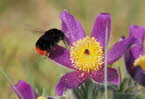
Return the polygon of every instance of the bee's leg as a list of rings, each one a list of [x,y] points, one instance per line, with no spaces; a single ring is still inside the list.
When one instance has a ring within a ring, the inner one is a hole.
[[[53,50],[54,51],[57,49],[54,47]]]
[[[39,53],[35,53],[37,55],[41,55]]]
[[[48,52],[47,51],[46,56],[49,56],[51,54]]]
[[[64,45],[65,43],[65,45],[67,49],[67,45],[65,41],[63,40]]]

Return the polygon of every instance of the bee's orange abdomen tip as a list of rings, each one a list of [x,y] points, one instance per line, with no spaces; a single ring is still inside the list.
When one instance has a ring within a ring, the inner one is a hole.
[[[42,50],[38,47],[36,47],[36,50],[39,55],[47,55],[47,51],[46,50]]]

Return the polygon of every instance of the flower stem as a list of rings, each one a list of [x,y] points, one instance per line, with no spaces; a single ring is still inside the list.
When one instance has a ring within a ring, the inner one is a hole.
[[[108,94],[107,90],[108,92],[107,85],[107,49],[108,35],[108,27],[107,29],[108,25],[107,27],[108,23],[106,26],[105,40],[105,61],[104,74],[104,79],[105,93],[105,99],[108,99],[108,95],[107,92]]]

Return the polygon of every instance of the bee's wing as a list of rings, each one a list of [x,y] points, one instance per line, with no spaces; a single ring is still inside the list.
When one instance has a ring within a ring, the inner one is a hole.
[[[40,28],[37,27],[37,28],[31,25],[27,24],[25,24],[25,26],[24,30],[34,33],[41,33],[41,34],[45,33],[46,29]]]

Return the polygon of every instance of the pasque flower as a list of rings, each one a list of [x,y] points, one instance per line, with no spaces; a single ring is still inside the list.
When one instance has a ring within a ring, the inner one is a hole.
[[[106,13],[102,13],[98,15],[95,21],[93,29],[90,37],[86,35],[85,31],[83,30],[82,26],[79,21],[66,11],[63,11],[60,16],[62,23],[62,30],[65,34],[66,38],[66,41],[70,48],[70,50],[58,45],[54,47],[56,49],[51,51],[49,56],[48,57],[54,61],[68,68],[75,70],[76,71],[70,72],[61,77],[60,81],[59,82],[56,87],[56,92],[59,96],[63,95],[64,91],[67,89],[74,89],[76,88],[83,83],[89,78],[91,78],[95,81],[99,83],[104,83],[104,62],[105,54],[104,56],[105,44],[105,34],[108,33],[107,36],[108,42],[110,37],[111,27],[111,18],[110,14]],[[117,61],[130,46],[133,42],[135,40],[131,37],[130,37],[116,43],[108,52],[107,55],[107,64],[109,65]],[[113,84],[118,84],[120,83],[120,79],[117,70],[113,68],[109,67],[107,67],[107,72],[108,82],[112,83]]]
[[[143,26],[130,25],[132,26],[130,26],[129,35],[131,37],[135,37],[136,39],[136,41],[134,45],[128,49],[128,50],[125,54],[125,61],[126,67],[129,73],[134,80],[138,82],[144,86],[145,86],[145,55],[143,42],[145,38],[145,31]]]
[[[22,80],[20,80],[16,85],[12,86],[12,88],[16,94],[19,98],[20,99],[54,99],[49,97],[38,96],[38,95],[35,90],[30,86],[32,85],[30,85],[26,82]]]

